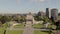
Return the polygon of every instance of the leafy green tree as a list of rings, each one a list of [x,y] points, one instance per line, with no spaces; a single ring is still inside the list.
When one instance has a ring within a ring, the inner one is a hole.
[[[21,23],[25,21],[25,19],[22,15],[21,17],[17,18],[19,17],[14,17],[13,20],[19,23]]]
[[[38,16],[34,16],[34,18],[37,22],[39,17]]]
[[[40,21],[44,19],[40,16],[36,16],[38,15],[34,16],[34,18],[36,21]]]
[[[25,21],[25,18],[24,17],[20,17],[19,19],[18,17],[18,21],[21,23]]]
[[[11,18],[8,16],[2,16],[0,19],[0,20],[2,23],[3,24],[6,22],[11,21]]]

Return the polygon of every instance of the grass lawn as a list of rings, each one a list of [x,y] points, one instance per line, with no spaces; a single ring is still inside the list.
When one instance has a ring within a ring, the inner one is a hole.
[[[52,29],[56,29],[56,26],[54,25],[48,25],[48,28],[52,27]]]
[[[23,34],[23,30],[9,30],[5,33],[8,34]]]
[[[51,26],[53,27],[51,28],[56,29],[56,26],[54,25]]]
[[[38,30],[34,30],[34,34],[49,34],[47,32],[43,32]]]
[[[6,28],[0,28],[0,34],[3,34],[5,29]]]
[[[45,26],[42,24],[34,24],[33,27],[36,28],[41,28]],[[52,27],[52,29],[56,29],[56,26],[54,25],[48,25],[48,28]]]
[[[42,28],[43,26],[43,24],[34,24],[33,27],[36,28]]]
[[[24,28],[24,24],[17,24],[19,25],[15,25],[14,28]]]

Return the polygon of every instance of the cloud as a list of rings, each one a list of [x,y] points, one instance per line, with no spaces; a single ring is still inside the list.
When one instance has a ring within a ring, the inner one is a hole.
[[[48,0],[31,0],[29,1],[37,2],[41,2],[50,1]]]
[[[46,0],[33,0],[37,2],[42,2]]]
[[[18,3],[22,0],[16,0],[17,4],[20,4]]]

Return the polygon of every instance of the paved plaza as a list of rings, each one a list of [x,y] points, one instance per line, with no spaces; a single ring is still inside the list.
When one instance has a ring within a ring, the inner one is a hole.
[[[30,25],[26,25],[24,30],[23,34],[34,34],[34,28]]]

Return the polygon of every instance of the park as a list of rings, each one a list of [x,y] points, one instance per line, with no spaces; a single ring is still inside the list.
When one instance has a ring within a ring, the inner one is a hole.
[[[25,17],[27,18],[20,16],[22,17],[17,18],[13,18],[13,20],[11,17],[7,16],[3,16],[3,18],[1,15],[0,20],[3,24],[0,24],[0,34],[55,34],[57,30],[56,31],[57,26],[53,24],[51,20],[46,17],[47,18],[42,18],[39,16],[34,16],[33,18],[31,14],[30,14]],[[34,22],[34,20],[35,20],[35,21]],[[4,22],[5,22],[5,23],[4,24]]]

